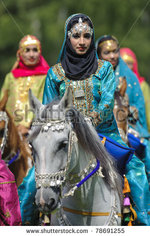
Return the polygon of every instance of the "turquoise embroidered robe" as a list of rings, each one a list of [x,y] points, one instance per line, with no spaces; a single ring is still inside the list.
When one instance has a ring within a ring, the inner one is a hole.
[[[70,80],[65,77],[65,73],[60,62],[49,69],[46,79],[43,97],[43,104],[47,104],[58,97],[58,96],[62,97],[67,87],[70,86],[72,87],[73,95],[73,102],[74,106],[86,116],[90,116],[90,113],[94,111],[98,112],[101,121],[96,127],[97,132],[109,137],[113,139],[118,142],[124,146],[126,146],[119,135],[117,125],[113,114],[114,98],[114,94],[116,87],[115,77],[112,66],[109,62],[98,60],[98,67],[97,71],[88,78],[83,80],[76,81]],[[148,182],[147,177],[145,171],[145,167],[142,161],[135,156],[134,156],[126,166],[126,176],[129,182],[131,190],[131,194],[135,205],[135,209],[137,213],[137,224],[146,225],[150,225],[150,216],[148,213],[150,210],[150,194]]]

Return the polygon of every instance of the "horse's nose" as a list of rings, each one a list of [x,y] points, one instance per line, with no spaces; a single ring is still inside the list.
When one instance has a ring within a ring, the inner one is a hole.
[[[53,198],[51,198],[48,203],[48,205],[49,209],[53,209],[53,207],[55,204],[55,199]]]

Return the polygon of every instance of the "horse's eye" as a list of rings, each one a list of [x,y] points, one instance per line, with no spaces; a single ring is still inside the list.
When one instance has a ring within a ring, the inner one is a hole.
[[[60,143],[58,147],[58,150],[60,150],[64,149],[68,147],[68,141],[64,141]]]
[[[4,134],[4,129],[0,129],[0,138],[3,138]]]

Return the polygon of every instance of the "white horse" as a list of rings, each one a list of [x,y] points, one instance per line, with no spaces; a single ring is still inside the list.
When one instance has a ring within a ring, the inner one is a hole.
[[[29,94],[30,104],[35,113],[35,120],[32,126],[29,140],[32,145],[35,161],[35,177],[37,190],[36,197],[36,203],[42,215],[46,215],[51,214],[51,225],[121,225],[122,197],[122,180],[115,168],[113,159],[106,151],[97,134],[89,118],[84,117],[76,110],[72,106],[72,94],[69,87],[62,99],[47,105],[42,105],[34,96],[30,90]]]

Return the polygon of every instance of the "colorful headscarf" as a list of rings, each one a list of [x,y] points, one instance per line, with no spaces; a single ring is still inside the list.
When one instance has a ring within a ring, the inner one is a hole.
[[[127,56],[128,56],[129,61],[131,58],[133,61],[133,71],[136,75],[139,81],[139,83],[141,83],[145,80],[144,77],[141,77],[138,71],[138,64],[137,59],[135,54],[131,49],[127,48],[121,48],[120,51],[120,56],[124,59],[125,54]]]
[[[61,51],[59,57],[58,62],[61,62],[66,76],[67,77],[74,80],[81,80],[87,78],[92,74],[96,72],[98,66],[97,57],[94,40],[94,33],[93,31],[92,39],[90,47],[87,52],[83,55],[78,55],[72,47],[70,40],[68,36],[68,32],[79,20],[79,18],[81,18],[83,22],[87,22],[89,26],[93,29],[93,25],[92,22],[89,17],[83,14],[79,13],[80,14],[75,14],[69,17],[66,22],[65,25],[65,36]]]
[[[95,44],[97,53],[99,55],[101,50],[101,46],[102,46],[104,42],[108,41],[112,41],[111,40],[116,42],[118,46],[119,49],[119,43],[116,37],[115,37],[111,35],[104,35],[102,36],[97,39]]]
[[[49,68],[49,66],[47,62],[45,60],[41,54],[41,45],[40,41],[34,36],[32,35],[28,35],[24,37],[23,37],[20,42],[19,44],[19,48],[17,52],[17,60],[13,67],[12,72],[15,78],[22,77],[30,76],[35,75],[46,75]],[[24,64],[24,63],[21,56],[21,50],[22,50],[28,46],[30,45],[36,45],[40,54],[39,63],[34,66],[30,67]]]

